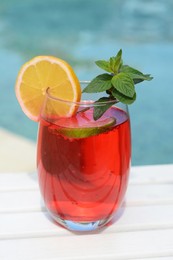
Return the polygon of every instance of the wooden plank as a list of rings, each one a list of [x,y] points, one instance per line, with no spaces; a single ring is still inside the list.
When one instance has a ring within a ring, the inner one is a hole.
[[[0,241],[0,259],[27,260],[35,259],[39,260],[66,259],[106,259],[119,259],[123,260],[130,259],[134,259],[158,257],[173,257],[173,240],[171,239],[173,236],[173,228],[168,230],[156,230],[129,232],[111,233],[107,234],[103,233],[83,235],[63,236],[59,236],[39,238],[25,239],[6,240]]]
[[[160,204],[173,204],[173,185],[169,184],[163,185],[159,184],[157,185],[129,185],[126,196],[125,202],[126,206],[136,206]],[[10,212],[33,211],[37,211],[44,210],[44,207],[39,190],[37,189],[35,190],[24,190],[10,191],[0,192],[0,212]]]
[[[173,164],[170,164],[166,165],[154,165],[140,166],[136,166],[131,168],[129,183],[133,185],[136,184],[173,184]]]
[[[165,165],[143,166],[136,166],[131,168],[131,171],[129,180],[129,184],[131,185],[135,185],[142,184],[142,185],[149,184],[172,184],[173,182],[173,164],[169,164],[171,165]],[[38,187],[37,174],[36,172],[30,173],[23,172],[19,173],[0,173],[0,191],[16,190],[33,189],[37,189]]]
[[[34,173],[33,178],[29,174],[20,175],[11,173],[10,175],[0,174],[0,221],[1,225],[0,230],[0,259],[15,260],[31,259],[44,260],[62,259],[89,260],[104,259],[110,260],[114,259],[119,260],[135,259],[142,260],[146,259],[155,260],[173,260],[173,203],[172,166],[167,165],[162,167],[159,166],[133,167],[126,196],[126,202],[115,218],[113,224],[96,233],[80,235],[75,234],[64,229],[56,225],[49,219],[48,215],[43,206],[36,178]]]
[[[34,173],[19,172],[21,173],[0,173],[0,192],[3,191],[9,191],[26,190],[34,190],[38,189],[38,181],[37,174],[33,172]]]
[[[104,229],[104,234],[111,233],[123,232],[136,231],[146,230],[167,229],[173,229],[173,205],[168,205],[162,206],[157,206],[133,207],[126,208],[122,208],[115,217],[111,225]],[[53,221],[49,216],[47,212],[30,212],[26,213],[20,213],[0,214],[0,223],[4,223],[3,224],[0,229],[0,239],[8,239],[23,238],[32,237],[49,236],[62,235],[67,235],[71,234],[63,228],[53,222]]]
[[[39,190],[18,190],[20,191],[6,192],[0,192],[0,213],[4,213],[6,212],[8,213],[13,212],[17,212],[42,211],[44,210],[44,206],[41,198]]]
[[[173,256],[171,256],[165,257],[164,255],[164,259],[161,255],[160,257],[156,257],[148,258],[149,257],[145,258],[147,257],[143,258],[132,258],[134,259],[131,258],[130,260],[137,260],[135,259],[142,260],[173,260]]]
[[[164,204],[162,205],[169,204],[173,204],[173,184],[159,184],[157,185],[149,184],[147,185],[129,185],[126,193],[126,197],[125,202],[127,206],[136,205],[149,205]]]

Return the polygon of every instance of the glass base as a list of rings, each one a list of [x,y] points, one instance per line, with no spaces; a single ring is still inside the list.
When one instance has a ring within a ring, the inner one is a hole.
[[[103,220],[92,221],[78,222],[69,220],[65,220],[49,212],[52,217],[56,222],[64,227],[69,230],[77,232],[85,232],[94,231],[98,229],[99,229],[107,224],[110,220],[110,218],[102,219]]]

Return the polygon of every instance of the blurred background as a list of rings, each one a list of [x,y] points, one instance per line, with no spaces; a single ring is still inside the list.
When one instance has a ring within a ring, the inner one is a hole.
[[[106,59],[116,54],[119,49],[123,48],[123,59],[125,63],[135,67],[143,72],[152,74],[155,80],[137,85],[137,101],[129,107],[132,131],[132,165],[160,164],[173,163],[173,48],[173,0],[71,0],[0,0],[0,128],[4,130],[36,142],[38,125],[27,118],[23,113],[17,102],[14,91],[15,82],[19,69],[23,63],[37,55],[53,55],[64,59],[71,64],[80,80],[89,80],[101,72],[93,62],[98,59]]]

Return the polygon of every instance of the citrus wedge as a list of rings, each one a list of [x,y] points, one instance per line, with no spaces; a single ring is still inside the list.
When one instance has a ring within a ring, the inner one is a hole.
[[[103,120],[94,122],[89,122],[85,125],[79,127],[77,124],[77,123],[74,118],[70,118],[67,122],[68,122],[68,126],[60,126],[57,132],[69,138],[86,138],[92,136],[93,136],[109,131],[111,127],[115,125],[116,123],[116,119],[114,118],[107,118]]]
[[[40,115],[44,100],[47,88],[49,88],[51,93],[56,98],[68,101],[75,102],[80,101],[81,95],[81,91],[80,84],[77,77],[75,73],[69,64],[63,60],[55,57],[49,56],[37,56],[26,63],[22,66],[19,72],[17,79],[15,88],[18,101],[23,111],[31,120],[35,121],[39,121]],[[63,116],[68,117],[72,116],[76,111],[75,106],[72,102],[67,106],[65,102],[54,102],[53,106],[55,111],[63,111]]]

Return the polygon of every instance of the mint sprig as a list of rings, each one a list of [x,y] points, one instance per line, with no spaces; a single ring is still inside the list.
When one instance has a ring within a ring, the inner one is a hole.
[[[82,92],[89,93],[106,92],[107,96],[100,99],[95,102],[97,104],[99,102],[103,102],[103,105],[98,106],[96,105],[94,107],[94,114],[93,116],[95,120],[99,119],[111,106],[119,101],[125,104],[132,104],[136,100],[136,96],[135,85],[145,80],[149,81],[153,79],[149,74],[144,74],[138,70],[127,65],[123,65],[122,54],[121,48],[115,57],[110,57],[109,61],[103,60],[99,60],[95,62],[97,66],[109,73],[101,74],[94,78],[87,86]],[[109,100],[109,103],[105,102]]]

